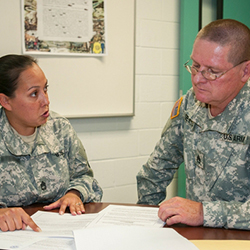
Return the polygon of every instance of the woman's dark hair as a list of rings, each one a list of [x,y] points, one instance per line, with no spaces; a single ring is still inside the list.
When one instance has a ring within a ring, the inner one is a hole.
[[[20,74],[35,63],[37,64],[37,60],[30,56],[22,55],[9,54],[4,56],[0,58],[0,93],[2,93],[9,97],[14,97],[15,95],[14,93],[17,88],[18,82],[18,81]]]

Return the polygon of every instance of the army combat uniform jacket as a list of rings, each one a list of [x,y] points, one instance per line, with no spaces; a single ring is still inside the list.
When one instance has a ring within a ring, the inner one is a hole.
[[[52,111],[47,123],[37,128],[37,136],[33,147],[24,142],[18,135],[15,135],[7,120],[4,110],[1,107],[0,112],[0,207],[23,206],[38,202],[49,203],[53,202],[65,195],[65,193],[71,189],[75,189],[80,192],[82,201],[85,203],[93,201],[100,201],[102,196],[102,190],[97,182],[93,177],[93,173],[89,165],[86,154],[81,142],[67,119],[62,117]]]
[[[250,88],[247,82],[236,97],[232,100],[221,114],[213,118],[209,118],[208,113],[208,106],[196,100],[192,89],[182,98],[175,104],[171,116],[163,130],[162,136],[160,140],[157,144],[147,163],[141,169],[137,176],[138,192],[138,203],[147,204],[158,204],[165,199],[166,193],[166,186],[170,183],[173,178],[174,174],[182,162],[185,162],[186,182],[186,198],[203,203],[204,221],[204,226],[246,229],[250,230],[250,116]]]

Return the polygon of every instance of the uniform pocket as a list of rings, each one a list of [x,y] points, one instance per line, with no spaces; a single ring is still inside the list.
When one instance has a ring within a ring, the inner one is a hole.
[[[0,182],[0,200],[5,203],[9,206],[14,206],[27,205],[31,200],[31,195],[32,197],[36,196],[36,192],[34,188],[31,184],[29,173],[26,168],[26,162],[27,158],[23,157],[1,156],[0,161],[1,161]]]

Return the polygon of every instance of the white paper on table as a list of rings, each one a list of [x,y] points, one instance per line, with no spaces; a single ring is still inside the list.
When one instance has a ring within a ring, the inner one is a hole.
[[[21,234],[22,235],[16,234],[20,231],[16,231],[14,232],[0,232],[0,249],[20,249],[26,246],[28,246],[36,242],[36,241],[40,240],[40,237],[35,237],[35,235],[32,237],[28,236],[28,238]]]
[[[33,215],[31,216],[35,223],[41,228],[42,232],[39,233],[39,235],[44,236],[60,236],[73,237],[73,230],[80,229],[87,227],[98,215],[99,214],[86,214],[76,215],[74,216],[69,213],[66,213],[60,216],[59,213],[50,212],[38,211]]]
[[[65,240],[60,241],[65,243],[65,247],[70,244],[73,240],[73,230],[81,229],[87,226],[99,214],[85,214],[73,216],[73,215],[66,213],[60,216],[58,213],[50,212],[37,211],[34,215],[31,216],[35,222],[42,230],[42,232],[35,232],[29,227],[25,230],[17,230],[13,232],[0,232],[0,249],[23,249],[23,247],[32,246],[37,242],[44,242],[42,243],[48,246],[43,249],[50,249],[47,241],[48,237],[50,242],[55,241],[61,240],[56,238],[62,237],[61,238],[65,237]],[[64,248],[67,249],[73,249],[71,248]]]
[[[67,237],[69,238],[61,237],[55,237],[57,238],[51,237],[53,238],[47,237],[49,238],[40,238],[40,240],[30,245],[20,249],[25,250],[76,250],[75,246],[75,242],[73,237]]]
[[[107,226],[105,227],[86,228],[82,230],[75,230],[74,233],[76,250],[84,250],[88,249],[95,250],[131,250],[135,249],[152,250],[184,250],[199,250],[195,245],[179,234],[173,229],[169,228],[155,228],[132,226]]]
[[[114,205],[110,205],[103,210],[99,213],[99,215],[87,226],[90,227],[103,226],[110,225],[114,225],[135,226],[152,227],[156,227],[160,228],[164,226],[165,222],[159,219],[158,214],[158,207],[148,207],[132,206]]]

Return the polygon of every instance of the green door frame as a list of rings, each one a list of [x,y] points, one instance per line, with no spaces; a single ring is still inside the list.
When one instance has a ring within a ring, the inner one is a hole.
[[[250,20],[249,16],[250,10],[250,1],[248,0],[236,0],[238,1],[232,0],[224,0],[223,3],[223,18],[225,19],[229,18],[237,20],[245,24],[246,25],[250,28]]]
[[[190,57],[192,51],[193,43],[199,29],[199,0],[181,0],[180,13],[180,53],[179,70],[180,74],[179,83],[180,95],[185,94],[192,86],[190,74],[187,71],[183,66],[183,65]],[[178,170],[178,196],[182,197],[186,197],[186,190],[185,181],[186,177],[185,173],[184,164],[182,164]]]

